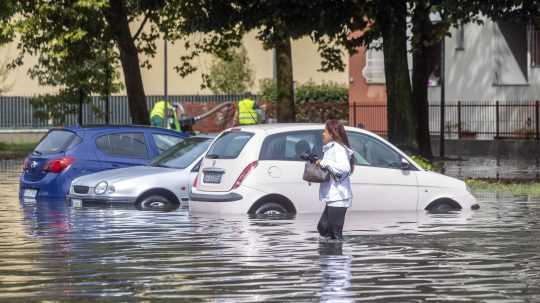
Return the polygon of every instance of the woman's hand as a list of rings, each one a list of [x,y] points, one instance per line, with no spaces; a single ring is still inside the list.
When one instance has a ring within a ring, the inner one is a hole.
[[[315,164],[317,165],[315,166],[320,166],[320,164],[321,160],[319,158],[318,160],[316,160]]]

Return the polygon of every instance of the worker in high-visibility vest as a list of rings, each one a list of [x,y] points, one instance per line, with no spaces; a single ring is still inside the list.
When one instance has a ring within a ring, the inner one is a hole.
[[[150,114],[151,124],[152,126],[166,128],[181,131],[180,122],[179,124],[178,116],[181,116],[183,113],[183,109],[181,105],[175,102],[172,104],[169,102],[164,100],[160,100],[155,103],[153,108]]]
[[[257,124],[259,121],[259,115],[257,111],[259,108],[255,101],[249,96],[249,97],[243,99],[238,102],[238,109],[236,115],[238,117],[237,121],[239,125],[248,125]]]

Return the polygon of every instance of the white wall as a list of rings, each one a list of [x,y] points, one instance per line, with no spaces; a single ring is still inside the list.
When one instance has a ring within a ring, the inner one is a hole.
[[[496,23],[486,20],[484,25],[469,24],[465,25],[464,34],[464,50],[456,49],[456,33],[454,29],[452,37],[446,39],[445,53],[446,81],[446,98],[447,102],[462,100],[472,100],[476,101],[487,100],[501,100],[505,101],[522,100],[540,100],[540,68],[532,68],[528,63],[528,80],[522,78],[522,74],[499,29]],[[440,87],[432,87],[430,91],[430,101],[437,104],[440,99]],[[502,80],[503,84],[498,84],[495,75],[497,69],[502,70],[504,75]]]

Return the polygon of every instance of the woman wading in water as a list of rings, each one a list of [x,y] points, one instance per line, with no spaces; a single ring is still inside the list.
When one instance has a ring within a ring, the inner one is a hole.
[[[329,171],[331,175],[328,181],[321,183],[319,191],[319,198],[321,202],[325,203],[325,208],[317,227],[318,231],[323,238],[328,239],[343,240],[342,234],[345,216],[347,209],[352,206],[352,193],[350,180],[350,176],[354,169],[355,160],[353,155],[354,153],[350,148],[349,141],[343,125],[337,120],[328,120],[325,124],[325,128],[323,134],[323,158],[316,162],[320,167]]]

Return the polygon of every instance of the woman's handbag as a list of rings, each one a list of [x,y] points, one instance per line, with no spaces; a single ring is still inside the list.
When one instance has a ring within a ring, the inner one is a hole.
[[[308,162],[306,162],[305,165],[303,176],[303,180],[313,183],[323,183],[329,181],[330,177],[330,173],[314,163]]]

